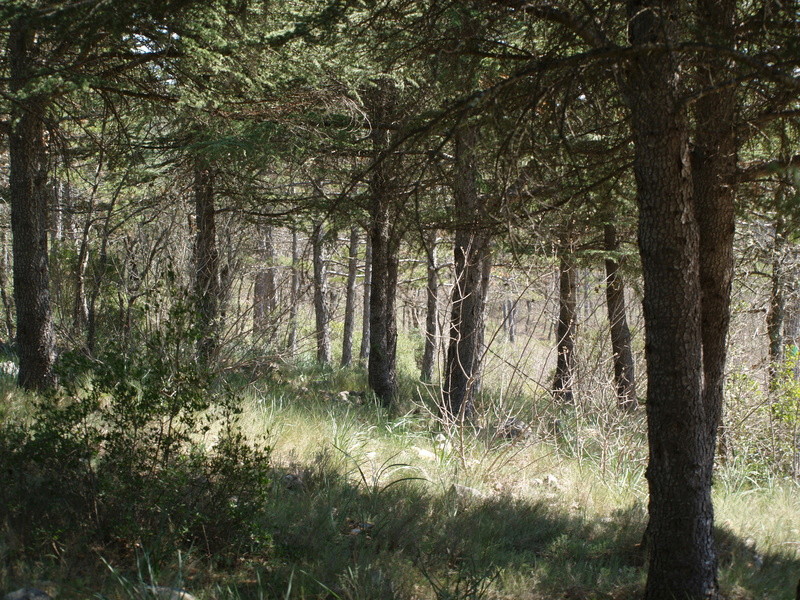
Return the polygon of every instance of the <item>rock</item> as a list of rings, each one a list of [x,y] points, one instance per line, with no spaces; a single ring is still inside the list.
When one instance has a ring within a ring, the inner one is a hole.
[[[143,585],[144,598],[160,600],[196,600],[196,598],[191,594],[181,589],[164,586]]]
[[[432,452],[428,450],[414,446],[413,449],[421,459],[431,460],[435,461],[437,459],[436,455]]]
[[[34,588],[23,588],[6,594],[3,598],[3,600],[52,600],[52,597],[47,593],[41,590]]]
[[[281,479],[281,480],[287,490],[301,490],[305,488],[305,483],[302,476],[297,474],[291,473],[286,473]]]
[[[479,490],[475,488],[458,484],[454,484],[450,487],[460,499],[482,498],[486,495]]]

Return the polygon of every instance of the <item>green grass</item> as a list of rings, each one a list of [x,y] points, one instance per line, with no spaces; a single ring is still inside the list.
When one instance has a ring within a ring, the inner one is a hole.
[[[47,579],[63,598],[135,598],[143,584],[186,588],[200,599],[323,598],[360,599],[623,599],[640,597],[645,576],[644,555],[639,546],[646,519],[644,420],[641,414],[621,416],[600,406],[560,409],[509,384],[488,389],[478,426],[444,440],[425,394],[407,374],[402,380],[400,409],[388,413],[367,394],[342,400],[338,392],[367,389],[360,369],[330,369],[308,364],[282,367],[245,387],[239,423],[248,439],[266,438],[271,448],[267,488],[240,523],[259,543],[208,554],[201,535],[188,544],[167,528],[156,547],[151,536],[125,540],[56,536],[51,547],[14,548],[14,523],[5,523],[0,555],[0,589],[7,590]],[[792,599],[800,569],[800,489],[788,480],[752,478],[736,462],[719,470],[715,491],[722,585],[727,598]],[[514,444],[495,435],[495,427],[508,413],[526,417],[535,435]],[[5,404],[18,413],[25,398],[7,390]],[[218,433],[213,428],[197,442],[214,449]]]

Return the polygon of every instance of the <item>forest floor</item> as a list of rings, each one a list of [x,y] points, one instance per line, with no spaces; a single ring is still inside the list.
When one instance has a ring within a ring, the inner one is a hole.
[[[644,410],[623,414],[572,407],[534,409],[505,401],[503,410],[485,412],[475,425],[447,435],[436,419],[424,387],[404,384],[400,409],[389,414],[364,394],[363,375],[354,370],[328,371],[280,367],[264,379],[246,384],[238,421],[247,440],[260,440],[269,447],[263,493],[251,504],[233,488],[224,493],[228,506],[246,506],[237,518],[247,525],[251,543],[217,554],[212,516],[188,546],[163,542],[179,535],[169,520],[162,536],[133,535],[125,542],[102,540],[82,548],[65,534],[37,552],[13,552],[14,523],[7,523],[1,546],[0,591],[38,585],[63,598],[142,598],[143,585],[185,589],[198,599],[328,598],[345,599],[631,599],[641,597],[645,575],[645,554],[641,544],[646,517]],[[757,476],[735,460],[718,468],[714,487],[721,584],[725,599],[792,599],[800,572],[800,486],[783,478]],[[196,447],[213,448],[222,437],[214,422],[205,434],[195,436]],[[155,500],[169,510],[169,500]]]

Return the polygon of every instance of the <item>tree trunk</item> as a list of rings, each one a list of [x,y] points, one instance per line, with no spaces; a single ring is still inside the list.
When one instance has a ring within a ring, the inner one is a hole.
[[[426,241],[427,271],[426,300],[426,320],[424,349],[421,367],[421,381],[428,383],[433,381],[434,370],[436,359],[436,350],[438,343],[438,290],[439,284],[437,251],[438,235],[435,230],[430,232]]]
[[[505,299],[503,302],[503,326],[507,336],[509,343],[514,344],[516,339],[516,320],[517,302],[512,299]]]
[[[275,260],[275,252],[272,227],[265,227],[259,244],[258,253],[262,264],[255,276],[253,298],[253,332],[256,338],[263,336],[268,330],[270,318],[277,306],[277,294]]]
[[[370,300],[370,342],[368,372],[369,385],[384,406],[390,406],[394,401],[397,392],[396,371],[396,351],[397,337],[396,304],[399,257],[399,232],[395,215],[397,171],[399,167],[397,156],[386,155],[390,141],[389,126],[395,109],[397,92],[393,82],[387,79],[380,82],[372,92],[369,111],[373,124],[371,137],[374,156],[377,162],[374,166],[370,180],[371,203],[370,207],[371,229],[370,233],[372,268]]]
[[[19,385],[27,389],[39,390],[51,387],[55,382],[53,367],[55,355],[54,336],[50,300],[47,239],[49,189],[48,184],[48,143],[45,136],[45,114],[47,102],[45,97],[32,93],[22,94],[12,105],[11,131],[9,137],[11,220],[13,239],[13,258],[14,300],[17,311],[17,343],[19,355]],[[34,66],[35,34],[21,17],[12,23],[8,39],[8,57],[10,68],[10,91],[16,96],[30,81]]]
[[[575,342],[577,326],[577,267],[575,263],[570,240],[566,237],[560,242],[559,251],[559,311],[556,329],[557,349],[557,362],[552,391],[555,401],[559,404],[572,404],[574,400],[574,392],[573,388],[575,372]]]
[[[359,232],[357,226],[353,226],[351,230],[349,244],[348,271],[346,288],[345,311],[344,319],[343,340],[341,366],[349,366],[352,361],[352,355],[353,337],[355,325],[355,307],[358,265]]]
[[[218,349],[218,331],[220,287],[219,264],[219,256],[216,239],[216,222],[214,179],[214,174],[209,166],[196,159],[194,175],[195,218],[197,231],[195,245],[195,299],[197,307],[198,331],[197,353],[199,362],[204,366],[209,366]]]
[[[784,348],[783,335],[785,316],[785,275],[784,270],[786,230],[783,218],[779,213],[776,217],[774,239],[772,251],[772,264],[770,301],[767,316],[767,330],[769,342],[769,367],[770,389],[774,388],[776,378],[780,371]]]
[[[456,229],[454,249],[454,283],[452,293],[452,307],[448,347],[443,386],[443,405],[442,416],[447,422],[452,423],[470,418],[474,411],[474,397],[480,386],[480,374],[482,356],[485,306],[491,265],[490,244],[490,235],[485,228],[485,207],[477,191],[478,176],[475,149],[478,134],[476,126],[465,126],[455,132],[455,171],[453,181],[454,214],[456,221]]]
[[[711,480],[715,449],[715,432],[704,404],[702,381],[703,376],[699,234],[694,205],[688,127],[681,90],[679,55],[663,47],[673,42],[678,8],[676,0],[628,0],[629,32],[633,46],[639,51],[630,60],[626,94],[630,104],[635,150],[634,163],[639,209],[639,245],[643,269],[648,387],[647,402],[649,462],[646,474],[650,492],[648,533],[650,544],[649,568],[645,594],[646,600],[711,599],[718,598],[717,559],[713,539],[713,509],[711,499]]]
[[[6,340],[10,343],[15,337],[13,320],[14,316],[13,304],[7,292],[8,283],[7,278],[7,273],[9,269],[9,264],[5,232],[0,232],[0,252],[3,252],[0,256],[0,299],[2,303],[4,311],[4,321],[6,332]]]
[[[289,328],[287,344],[288,348],[293,355],[296,351],[297,347],[298,321],[298,305],[300,301],[300,282],[301,276],[298,237],[296,230],[292,230],[292,273],[290,297],[289,320]]]
[[[331,363],[331,353],[329,324],[330,318],[328,300],[327,271],[324,243],[325,232],[323,222],[315,224],[312,236],[312,245],[314,280],[315,335],[317,346],[317,361],[325,366]]]
[[[624,283],[620,270],[621,265],[616,257],[619,251],[616,228],[610,221],[604,225],[604,245],[606,253],[605,265],[606,275],[606,296],[612,348],[614,369],[614,377],[618,408],[625,410],[634,410],[638,404],[636,389],[634,363],[631,342],[631,335],[627,321]]]
[[[362,336],[359,355],[360,360],[367,361],[369,357],[370,339],[370,314],[371,292],[372,270],[372,247],[370,239],[371,235],[368,235],[366,241],[363,288],[362,330]]]

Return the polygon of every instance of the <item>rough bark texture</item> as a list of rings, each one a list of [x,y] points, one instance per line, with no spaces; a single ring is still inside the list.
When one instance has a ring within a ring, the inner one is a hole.
[[[22,93],[17,101],[12,104],[12,125],[9,138],[11,217],[14,263],[13,268],[14,300],[17,311],[17,342],[19,357],[19,384],[26,389],[43,389],[54,385],[54,335],[50,302],[47,237],[49,188],[48,183],[48,144],[45,134],[45,116],[47,101],[45,97]],[[10,87],[12,94],[18,94],[29,82],[32,74],[35,50],[35,32],[29,29],[22,18],[12,23],[8,39],[8,57],[10,68]]]
[[[576,300],[577,296],[577,268],[569,239],[564,239],[559,249],[559,311],[556,330],[557,348],[557,362],[552,391],[554,398],[556,402],[570,404],[574,402],[574,394],[573,387],[575,372],[575,342],[577,326]]]
[[[322,223],[315,224],[312,240],[312,244],[314,279],[314,302],[316,327],[315,332],[317,347],[317,361],[322,364],[329,364],[331,360],[330,332],[329,323],[330,318],[327,297],[328,292],[327,283],[327,268],[324,250],[324,227]]]
[[[703,402],[706,408],[708,433],[713,444],[722,424],[723,394],[728,331],[730,320],[730,300],[734,266],[733,240],[735,231],[734,184],[737,165],[737,143],[735,122],[736,87],[724,84],[729,77],[732,65],[729,59],[711,53],[698,68],[699,89],[718,89],[699,98],[695,105],[695,127],[692,155],[692,169],[695,212],[700,233],[699,258],[701,297],[703,376]],[[733,49],[735,45],[734,17],[736,0],[698,0],[697,5],[696,25],[702,42],[715,46]]]
[[[465,126],[456,131],[455,138],[455,170],[453,181],[454,214],[457,226],[454,247],[454,279],[449,339],[443,386],[443,418],[450,423],[470,417],[474,409],[474,396],[480,385],[480,373],[483,343],[485,303],[491,265],[490,236],[482,220],[485,209],[477,192],[477,182],[478,176],[475,149],[477,138],[477,127]]]
[[[396,179],[399,166],[397,157],[385,154],[390,144],[389,126],[395,109],[397,91],[392,81],[384,80],[372,91],[369,112],[372,122],[371,137],[374,155],[378,161],[373,168],[370,180],[370,210],[371,226],[370,235],[372,267],[372,275],[370,299],[370,342],[368,372],[369,386],[386,407],[392,404],[397,393],[396,370],[396,348],[397,342],[396,301],[399,258],[399,233],[394,213],[397,200]]]
[[[360,360],[365,361],[369,359],[370,337],[370,312],[372,272],[372,247],[370,239],[371,236],[367,236],[365,254],[363,289],[362,329],[362,337],[360,347],[359,356]]]
[[[437,252],[438,236],[437,231],[431,231],[426,242],[427,268],[425,341],[421,369],[421,380],[428,383],[433,380],[434,370],[436,359],[436,351],[438,344],[438,291],[439,285]]]
[[[197,229],[194,252],[195,268],[195,294],[197,309],[199,335],[197,344],[198,358],[202,364],[208,365],[216,353],[218,346],[218,330],[220,289],[219,256],[216,240],[216,220],[215,207],[214,174],[208,165],[198,159],[195,165],[194,174],[195,221]]]
[[[706,599],[718,598],[717,561],[713,538],[713,509],[711,499],[711,479],[715,449],[714,432],[703,399],[703,378],[699,234],[695,213],[687,121],[680,89],[678,56],[664,47],[674,41],[678,7],[674,0],[628,0],[629,32],[632,44],[640,49],[629,65],[627,94],[631,111],[635,149],[634,167],[639,201],[639,245],[643,269],[648,387],[647,400],[649,462],[646,474],[650,492],[648,533],[650,544],[649,568],[645,596],[647,600]]]
[[[636,408],[638,404],[635,379],[635,372],[631,341],[631,334],[627,322],[624,281],[620,271],[620,263],[615,257],[619,252],[619,245],[615,226],[611,223],[607,223],[604,228],[604,247],[607,253],[605,261],[606,279],[606,295],[612,347],[614,371],[614,378],[618,408],[625,410],[631,410]]]
[[[262,264],[255,276],[253,298],[253,331],[256,336],[262,336],[268,329],[270,316],[277,308],[277,294],[275,260],[275,252],[272,227],[266,227],[263,231],[258,250]]]
[[[357,226],[352,226],[350,234],[348,264],[348,273],[347,278],[342,352],[341,363],[342,366],[348,366],[352,361],[352,355],[353,337],[355,325],[355,307],[357,280],[358,262],[359,232]]]

